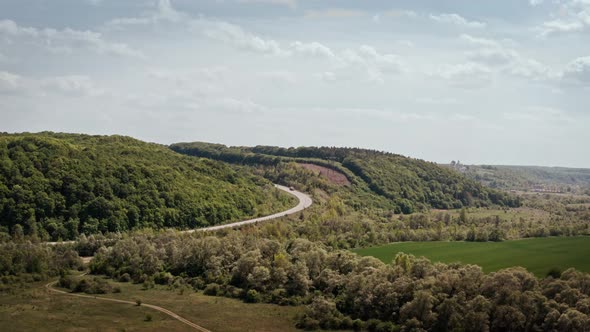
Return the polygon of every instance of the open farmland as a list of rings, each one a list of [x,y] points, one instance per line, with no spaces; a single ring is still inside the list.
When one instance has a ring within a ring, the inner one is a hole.
[[[573,267],[581,271],[590,272],[590,259],[587,255],[590,251],[590,237],[555,237],[551,238],[540,238],[517,240],[501,242],[417,242],[395,243],[382,246],[354,250],[359,254],[365,256],[373,256],[387,263],[391,261],[399,251],[419,257],[423,256],[433,261],[446,263],[459,262],[478,265],[482,267],[484,272],[491,272],[514,266],[522,266],[539,277],[544,277],[550,269],[555,268],[563,270]]]

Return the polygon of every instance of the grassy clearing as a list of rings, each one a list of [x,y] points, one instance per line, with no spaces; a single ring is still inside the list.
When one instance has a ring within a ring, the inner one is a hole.
[[[0,296],[0,331],[190,331],[190,328],[166,315],[146,307],[105,302],[91,299],[86,299],[50,292],[44,288],[45,283],[26,284],[24,288],[15,290],[10,294],[5,293]],[[183,294],[160,287],[148,290],[141,290],[141,285],[111,282],[122,289],[121,293],[104,295],[105,297],[118,298],[133,301],[139,299],[143,303],[153,304],[166,308],[195,323],[213,331],[296,331],[294,324],[294,317],[303,307],[286,307],[264,304],[247,304],[237,300],[217,297],[211,297],[186,290]],[[146,321],[147,314],[151,316],[151,321]]]
[[[14,290],[12,294],[3,293],[0,297],[0,330],[5,331],[143,331],[147,330],[158,331],[186,331],[185,325],[166,315],[145,307],[109,303],[96,300],[78,298],[51,292],[44,287],[46,282],[26,285],[26,288]],[[151,315],[152,321],[146,322],[147,315]]]
[[[388,264],[399,251],[420,257],[423,256],[435,262],[449,263],[454,262],[461,262],[467,264],[475,264],[481,266],[484,272],[490,272],[514,266],[522,266],[539,277],[544,277],[551,268],[558,268],[562,270],[573,267],[581,271],[590,272],[590,237],[557,237],[553,238],[539,238],[497,242],[418,242],[396,243],[382,246],[353,250],[359,254],[365,256],[373,256]]]

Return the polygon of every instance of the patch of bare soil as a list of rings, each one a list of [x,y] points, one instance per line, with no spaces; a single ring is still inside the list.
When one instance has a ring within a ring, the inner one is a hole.
[[[337,185],[346,186],[351,184],[345,175],[337,171],[325,167],[307,163],[299,163],[299,165],[306,169],[310,170],[317,173],[321,176],[328,179],[331,182]]]

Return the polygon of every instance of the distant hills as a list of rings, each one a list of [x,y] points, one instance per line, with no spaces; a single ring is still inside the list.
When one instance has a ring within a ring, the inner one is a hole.
[[[290,198],[279,194],[269,181],[221,162],[184,156],[176,153],[162,145],[146,143],[129,137],[46,133],[26,134],[0,134],[0,234],[13,233],[35,234],[42,239],[75,239],[80,233],[115,232],[145,227],[160,228],[166,227],[191,228],[217,224],[280,211],[290,204]]]
[[[214,159],[237,164],[274,166],[286,162],[315,164],[333,169],[345,175],[352,184],[350,189],[356,197],[364,197],[355,204],[372,204],[393,209],[398,213],[410,213],[429,208],[448,209],[469,206],[487,206],[491,205],[510,206],[517,206],[521,203],[518,198],[497,190],[493,190],[446,167],[442,167],[433,163],[389,153],[363,149],[349,148],[317,147],[283,148],[268,146],[244,147],[227,147],[223,145],[199,142],[174,144],[169,147],[175,151],[189,155]]]
[[[494,188],[509,190],[521,190],[539,192],[586,192],[590,187],[590,169],[555,167],[527,166],[481,165],[465,165],[454,163],[448,166],[458,171],[464,175],[485,185]]]

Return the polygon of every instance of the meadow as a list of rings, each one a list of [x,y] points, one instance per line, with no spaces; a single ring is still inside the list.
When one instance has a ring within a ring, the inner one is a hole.
[[[457,262],[480,265],[485,273],[515,266],[522,266],[539,277],[544,277],[552,269],[556,268],[562,271],[572,267],[585,272],[590,272],[590,237],[551,237],[547,238],[535,238],[498,242],[413,242],[393,243],[387,245],[353,250],[363,256],[373,256],[386,263],[390,263],[399,251],[419,257],[423,256],[434,262],[452,263]]]
[[[143,306],[112,303],[54,293],[45,288],[46,281],[20,285],[24,288],[2,293],[0,297],[0,331],[176,331],[188,331],[193,329],[166,315]],[[113,282],[109,279],[109,283],[120,288],[122,293],[99,295],[104,297],[115,298],[158,305],[170,310],[195,323],[213,331],[296,331],[294,320],[296,313],[303,311],[301,306],[280,306],[268,304],[248,304],[238,300],[220,297],[212,297],[187,290],[181,295],[178,290],[170,290],[163,286],[157,286],[153,289],[145,290],[138,284]]]

